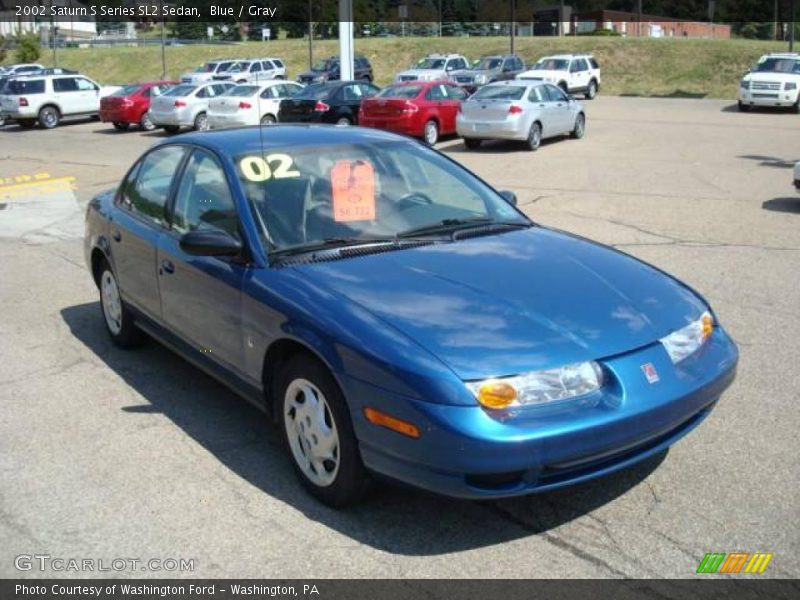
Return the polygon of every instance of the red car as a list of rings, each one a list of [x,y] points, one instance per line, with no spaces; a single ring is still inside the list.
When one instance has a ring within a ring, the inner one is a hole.
[[[138,125],[144,130],[150,131],[156,128],[148,116],[151,97],[160,95],[169,88],[177,84],[179,82],[167,81],[156,81],[146,83],[126,85],[116,92],[101,99],[100,106],[100,121],[113,123],[114,127],[119,130],[126,130],[131,124]]]
[[[375,96],[362,101],[358,120],[361,126],[383,129],[415,137],[420,137],[429,145],[435,144],[441,135],[456,133],[456,117],[462,101],[468,94],[452,82],[444,81],[422,82],[414,81],[390,85]]]

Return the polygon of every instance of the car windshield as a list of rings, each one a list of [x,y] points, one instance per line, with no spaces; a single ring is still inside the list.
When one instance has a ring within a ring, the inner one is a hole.
[[[445,60],[438,58],[425,58],[418,62],[415,68],[420,69],[443,69],[445,64]]]
[[[522,98],[526,88],[521,86],[511,86],[502,84],[500,85],[491,85],[482,87],[474,94],[470,98],[470,100],[519,100]]]
[[[320,100],[327,98],[332,92],[334,88],[331,87],[324,84],[314,84],[301,89],[297,93],[293,94],[292,98]]]
[[[547,58],[541,60],[535,64],[533,70],[567,70],[569,66],[569,61],[562,59],[553,59]]]
[[[800,74],[800,60],[791,58],[771,57],[757,63],[756,64],[753,69],[756,72],[765,72],[788,73]]]
[[[244,191],[271,251],[304,251],[328,243],[345,245],[378,241],[398,241],[434,234],[441,238],[442,228],[498,222],[513,226],[527,226],[531,223],[501,196],[464,168],[420,144],[406,141],[370,143],[272,149],[267,153],[256,152],[235,156],[236,170]]]
[[[496,69],[500,67],[502,63],[502,59],[492,58],[484,58],[479,61],[473,68],[477,70],[491,70]]]
[[[312,71],[323,72],[333,70],[338,66],[338,61],[329,60],[321,60],[316,62],[312,67]]]
[[[248,97],[252,96],[258,92],[260,88],[254,85],[238,85],[226,91],[223,95],[231,97]]]
[[[121,97],[128,96],[134,93],[139,90],[141,86],[137,84],[130,85],[124,86],[110,95],[110,96],[115,97]]]
[[[422,89],[422,86],[416,85],[388,86],[376,95],[376,97],[381,98],[393,99],[396,98],[403,99],[414,98],[419,94]]]
[[[178,85],[171,88],[164,93],[163,96],[178,97],[184,97],[190,95],[196,88],[196,86],[190,85]]]

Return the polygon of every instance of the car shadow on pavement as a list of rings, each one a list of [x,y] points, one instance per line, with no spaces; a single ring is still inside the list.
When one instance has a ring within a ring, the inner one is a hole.
[[[666,450],[630,468],[597,480],[554,492],[490,502],[473,502],[442,497],[383,482],[376,482],[360,505],[339,511],[323,506],[308,495],[297,480],[277,431],[264,414],[174,353],[152,340],[136,350],[123,351],[112,345],[103,324],[98,301],[63,308],[61,315],[73,335],[146,400],[147,404],[122,407],[133,418],[142,413],[161,413],[243,480],[275,498],[303,512],[305,516],[357,541],[383,551],[405,555],[430,556],[489,546],[547,531],[587,514],[621,496],[640,484],[665,459]]]
[[[763,166],[775,168],[787,168],[785,169],[793,168],[794,165],[799,159],[783,159],[776,157],[760,155],[740,155],[736,158],[757,161],[759,162],[759,166]]]
[[[530,152],[526,148],[524,142],[509,140],[484,140],[478,148],[474,149],[468,149],[461,139],[461,143],[453,144],[440,149],[446,153],[491,154],[504,154],[510,152]],[[559,136],[542,140],[539,150],[541,150],[552,144],[564,141],[568,142],[571,138],[568,136]]]
[[[762,208],[766,210],[777,212],[800,214],[800,194],[796,197],[785,197],[768,200],[762,203]]]

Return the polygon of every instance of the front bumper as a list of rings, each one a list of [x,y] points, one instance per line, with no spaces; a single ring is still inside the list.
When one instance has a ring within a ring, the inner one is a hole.
[[[479,121],[471,120],[460,114],[457,119],[456,126],[457,132],[459,136],[464,138],[485,139],[496,139],[515,140],[519,141],[527,139],[528,132],[524,126],[524,122],[519,118],[500,121]]]
[[[660,343],[602,362],[609,379],[604,389],[583,398],[528,408],[516,414],[489,414],[479,406],[453,406],[403,398],[354,379],[344,378],[343,384],[348,397],[363,460],[368,469],[375,473],[444,495],[475,499],[489,499],[528,494],[570,485],[620,470],[666,449],[705,419],[725,389],[734,381],[738,356],[736,346],[720,327],[699,352],[674,366]],[[367,423],[362,412],[366,405],[416,425],[422,433],[418,440]],[[651,385],[643,375],[642,366],[651,362],[661,379]]]
[[[798,101],[798,90],[744,90],[740,88],[739,97],[739,102],[746,105],[753,106],[778,107],[787,107],[795,105]]]

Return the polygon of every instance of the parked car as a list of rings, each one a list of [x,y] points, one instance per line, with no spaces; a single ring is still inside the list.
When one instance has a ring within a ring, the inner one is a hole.
[[[359,112],[362,101],[378,93],[380,88],[364,81],[332,81],[332,82],[311,84],[294,96],[281,101],[278,118],[278,122],[314,122],[331,123],[341,125],[351,125],[359,123]]]
[[[286,68],[284,64],[280,59],[272,58],[263,58],[261,59],[250,59],[237,62],[223,73],[214,75],[213,79],[216,81],[231,81],[237,83],[256,83],[261,81],[272,80],[276,79],[281,80],[286,78]]]
[[[112,123],[115,128],[120,131],[127,130],[130,125],[137,125],[145,131],[151,131],[156,127],[153,123],[149,114],[151,99],[160,95],[179,83],[172,81],[156,81],[145,83],[126,85],[116,92],[101,99],[100,108],[100,121]]]
[[[469,63],[463,55],[457,54],[430,54],[419,61],[410,69],[396,74],[395,78],[395,82],[413,81],[436,81],[449,79],[452,73],[464,70],[469,68]]]
[[[748,111],[753,106],[772,107],[792,107],[795,112],[800,112],[800,54],[794,53],[773,53],[761,57],[743,78],[740,83],[738,107],[740,111]]]
[[[98,116],[101,98],[117,91],[120,86],[102,86],[93,80],[83,75],[25,75],[12,78],[6,84],[0,97],[0,109],[8,119],[13,119],[21,126],[27,128],[34,127],[37,122],[46,129],[56,128],[63,119]]]
[[[151,105],[148,113],[151,122],[157,127],[163,127],[167,132],[172,133],[178,132],[182,127],[190,127],[196,130],[208,130],[208,122],[207,115],[210,99],[221,95],[236,86],[230,82],[214,82],[197,86],[190,84],[180,84],[169,89],[160,96],[151,99]]]
[[[229,127],[263,125],[271,125],[277,122],[281,100],[293,96],[305,87],[298,83],[276,80],[255,84],[251,83],[238,85],[220,96],[213,98],[209,101],[208,118],[208,125],[210,129],[219,129]]]
[[[497,191],[460,164],[411,139],[372,129],[276,125],[268,130],[245,128],[179,136],[149,148],[122,178],[119,185],[88,202],[84,244],[86,264],[99,292],[98,318],[113,344],[126,349],[139,343],[146,332],[269,413],[301,483],[322,502],[338,507],[358,500],[371,473],[453,497],[488,499],[542,492],[603,476],[663,452],[706,419],[736,375],[738,351],[706,300],[675,278],[618,250],[533,223],[514,206],[514,193]],[[706,457],[700,444],[691,450],[699,463]]]
[[[517,79],[523,79],[551,83],[561,88],[565,93],[572,94],[583,93],[587,100],[594,99],[601,86],[601,73],[599,65],[593,56],[589,54],[565,54],[545,57],[539,60],[532,68],[517,75]]]
[[[482,140],[516,140],[525,142],[529,150],[538,150],[542,139],[569,134],[576,138],[581,138],[585,135],[586,119],[583,106],[554,85],[537,81],[515,80],[490,84],[483,87],[462,103],[460,112],[457,118],[457,132],[463,138],[467,148],[474,149],[480,146]]]
[[[800,192],[800,161],[795,163],[793,170],[793,175],[794,185],[798,192]]]
[[[512,79],[525,70],[525,64],[518,55],[494,55],[483,57],[467,70],[456,71],[451,74],[451,79],[470,93],[474,93],[478,88],[492,82]]]
[[[340,65],[338,57],[334,56],[317,61],[310,70],[302,72],[298,75],[297,81],[304,84],[319,83],[336,80],[340,80]],[[354,59],[354,74],[353,79],[368,82],[372,82],[374,78],[372,66],[367,58],[363,56],[356,56]]]
[[[434,145],[441,136],[456,133],[456,117],[461,105],[461,101],[467,97],[467,93],[452,82],[406,82],[388,86],[371,98],[367,98],[362,102],[359,117],[359,125],[389,130],[394,132],[421,138],[429,145]]]
[[[36,63],[21,63],[19,64],[6,65],[4,68],[4,73],[8,75],[20,75],[28,73],[34,73],[46,69],[43,65]]]
[[[229,69],[238,62],[238,59],[220,59],[210,61],[199,67],[194,71],[181,75],[180,80],[183,83],[198,85],[211,82],[215,76],[221,76]]]

